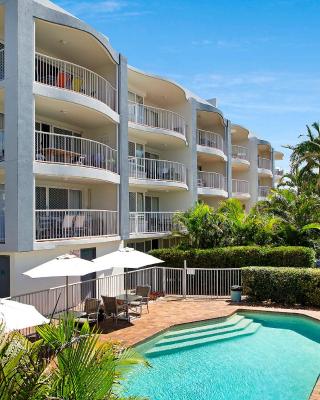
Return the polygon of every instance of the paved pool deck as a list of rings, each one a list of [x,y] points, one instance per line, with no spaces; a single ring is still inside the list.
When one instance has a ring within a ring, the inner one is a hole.
[[[142,317],[132,319],[130,323],[118,320],[117,326],[109,320],[99,324],[102,331],[101,340],[114,340],[122,342],[126,346],[133,346],[171,327],[176,325],[216,318],[221,318],[229,316],[236,312],[241,310],[260,311],[264,311],[304,315],[320,321],[320,310],[310,309],[285,308],[253,305],[245,303],[237,304],[233,304],[225,300],[197,299],[185,299],[168,297],[149,303],[149,313],[147,313],[146,307],[144,307]],[[316,384],[310,400],[320,400],[320,379]]]

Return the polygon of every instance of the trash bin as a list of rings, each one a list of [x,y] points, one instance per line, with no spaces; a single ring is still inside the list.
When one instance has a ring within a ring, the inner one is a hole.
[[[234,285],[235,286],[231,286],[231,301],[234,302],[241,302],[242,288],[242,286]]]

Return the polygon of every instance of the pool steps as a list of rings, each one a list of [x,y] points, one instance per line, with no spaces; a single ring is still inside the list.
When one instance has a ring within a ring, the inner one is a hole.
[[[236,315],[220,323],[210,324],[197,327],[170,331],[166,334],[149,350],[145,354],[149,357],[170,353],[180,350],[188,349],[224,340],[251,335],[255,333],[259,328],[262,325],[254,322],[250,319]]]

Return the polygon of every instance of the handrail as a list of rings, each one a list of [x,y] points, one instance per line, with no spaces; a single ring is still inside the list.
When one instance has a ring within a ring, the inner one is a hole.
[[[258,157],[258,168],[271,170],[272,168],[271,164],[271,160],[266,158],[260,157]]]
[[[130,233],[169,233],[173,231],[174,227],[173,217],[177,212],[129,212],[129,223]]]
[[[170,181],[177,182],[186,183],[186,169],[184,164],[178,162],[172,161],[145,158],[133,157],[129,159],[129,177],[137,179],[147,179],[165,181]]]
[[[247,147],[243,146],[236,145],[232,145],[232,158],[236,159],[249,160],[249,152]]]
[[[205,130],[197,129],[197,144],[202,146],[214,148],[218,149],[224,152],[224,140],[222,136],[214,132]]]
[[[118,212],[116,211],[92,209],[45,209],[41,210],[35,210],[36,240],[40,241],[47,240],[57,240],[84,237],[113,236],[118,234]]]
[[[240,193],[245,194],[249,193],[249,182],[245,180],[232,179],[232,193]]]
[[[221,174],[215,172],[199,171],[198,172],[198,187],[201,188],[212,188],[217,189],[226,190],[227,185],[226,181],[226,177]]]
[[[129,116],[129,121],[134,123],[151,127],[156,128],[172,131],[176,133],[182,134],[184,137],[186,134],[186,123],[184,117],[175,112],[168,110],[160,108],[137,103],[130,101],[128,102]]]
[[[35,160],[41,162],[67,164],[96,168],[111,171],[109,172],[118,173],[117,152],[118,151],[105,144],[90,139],[68,135],[47,132],[35,131]]]
[[[269,186],[259,186],[258,189],[258,196],[261,197],[267,197],[271,189],[271,187]]]
[[[117,111],[117,90],[107,79],[88,69],[79,65],[43,54],[36,52],[35,57],[36,64],[35,69],[35,81],[51,86],[80,93],[96,99],[108,105],[112,110]]]

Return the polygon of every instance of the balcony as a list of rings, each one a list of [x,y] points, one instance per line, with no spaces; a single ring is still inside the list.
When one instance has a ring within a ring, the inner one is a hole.
[[[163,234],[161,235],[169,234],[175,229],[175,225],[173,219],[175,212],[130,212],[129,217],[129,224],[130,234],[135,236],[144,235],[152,235]]]
[[[134,157],[129,159],[129,172],[130,184],[154,186],[155,188],[161,186],[167,186],[168,188],[178,188],[187,189],[186,178],[186,170],[185,165],[177,162],[163,160],[144,158],[138,158]]]
[[[275,168],[274,173],[274,177],[276,182],[278,182],[283,178],[284,174],[284,170],[279,168]]]
[[[234,169],[241,170],[246,169],[250,166],[249,155],[249,151],[247,147],[236,145],[232,145],[232,165]]]
[[[232,179],[232,197],[236,198],[240,200],[243,199],[243,200],[251,198],[250,197],[249,186],[249,182],[245,180]]]
[[[269,195],[271,188],[270,186],[259,186],[258,189],[258,200],[263,200]]]
[[[159,130],[163,131],[163,133],[171,135],[181,139],[186,140],[186,123],[184,118],[180,115],[174,112],[167,110],[150,106],[148,106],[129,101],[128,104],[129,122],[142,127],[146,127],[151,128],[155,130]],[[148,132],[148,139],[152,139],[149,134]]]
[[[5,79],[5,49],[3,48],[1,49],[0,50],[0,81]]]
[[[267,176],[272,177],[272,161],[269,159],[261,157],[258,157],[258,173],[263,176]]]
[[[207,154],[224,160],[225,162],[227,159],[224,150],[224,141],[221,135],[213,132],[197,129],[197,152]]]
[[[54,210],[35,210],[36,237],[36,241],[60,240],[85,238],[114,236],[118,235],[118,211],[82,209]]]
[[[78,93],[100,101],[110,107],[113,111],[117,111],[117,91],[106,79],[92,71],[78,65],[62,60],[38,53],[35,54],[35,81],[45,85],[62,89]]]
[[[227,181],[226,177],[219,173],[202,171],[198,171],[198,195],[217,196],[226,198],[228,197],[227,186]]]
[[[117,151],[102,143],[80,137],[36,131],[35,134],[35,161],[41,163],[65,165],[70,165],[78,167],[91,168],[108,172],[114,174],[118,174],[117,157]],[[69,167],[66,172],[67,174],[72,172]],[[113,177],[109,178],[113,181]]]

